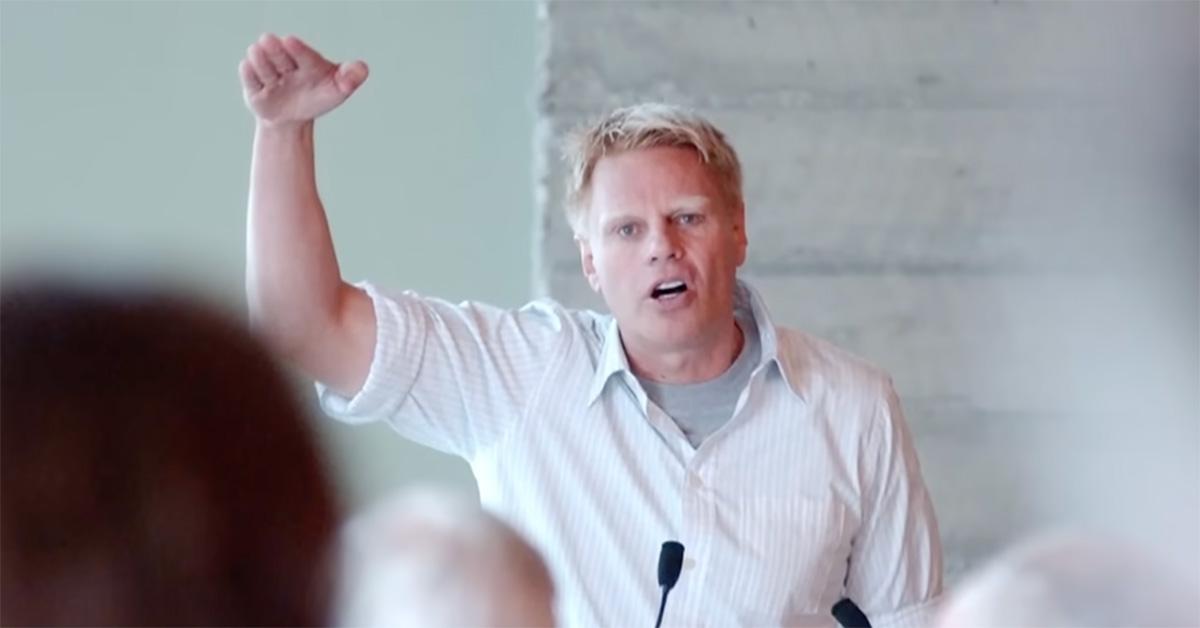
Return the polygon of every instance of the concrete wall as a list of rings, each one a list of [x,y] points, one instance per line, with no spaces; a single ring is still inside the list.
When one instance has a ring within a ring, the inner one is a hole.
[[[778,319],[835,341],[890,369],[903,399],[941,519],[950,580],[1023,533],[1051,525],[1076,524],[1149,540],[1174,555],[1196,558],[1200,542],[1200,442],[1197,426],[1197,261],[1198,187],[1198,4],[1193,2],[789,3],[563,3],[542,4],[537,169],[539,210],[536,291],[578,306],[601,306],[579,275],[578,258],[561,212],[562,173],[557,144],[565,129],[610,108],[643,100],[664,100],[694,106],[727,131],[744,162],[750,255],[742,274],[764,292]]]

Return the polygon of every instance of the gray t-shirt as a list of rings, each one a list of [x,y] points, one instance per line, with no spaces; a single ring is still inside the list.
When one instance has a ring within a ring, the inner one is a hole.
[[[699,447],[701,442],[727,422],[731,418],[738,400],[761,356],[761,343],[754,317],[748,312],[738,312],[737,321],[743,332],[744,342],[742,350],[732,365],[721,375],[709,381],[689,384],[674,384],[660,383],[637,377],[650,400],[670,416],[682,431],[693,447]]]

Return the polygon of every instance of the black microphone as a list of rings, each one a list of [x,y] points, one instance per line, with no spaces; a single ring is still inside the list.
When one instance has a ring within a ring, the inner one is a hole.
[[[871,628],[871,624],[866,616],[856,604],[848,598],[844,598],[832,607],[831,612],[840,625],[846,628]]]
[[[658,582],[662,590],[662,597],[655,628],[660,628],[669,591],[675,586],[681,573],[684,550],[684,546],[677,541],[668,541],[663,543],[658,562]]]

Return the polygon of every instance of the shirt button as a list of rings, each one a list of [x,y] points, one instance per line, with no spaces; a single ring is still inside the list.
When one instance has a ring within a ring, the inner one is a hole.
[[[696,563],[694,559],[685,557],[682,564],[684,570],[690,571],[695,567]]]
[[[697,474],[693,472],[689,472],[687,480],[688,487],[691,489],[700,489],[703,485],[703,481]]]

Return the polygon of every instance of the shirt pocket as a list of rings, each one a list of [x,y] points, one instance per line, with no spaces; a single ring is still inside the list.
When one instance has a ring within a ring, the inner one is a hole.
[[[739,499],[732,523],[735,550],[726,568],[719,571],[734,602],[770,623],[787,623],[788,618],[811,615],[828,615],[834,591],[840,591],[845,569],[834,575],[835,566],[845,559],[844,508],[835,501],[800,497],[756,497]]]

